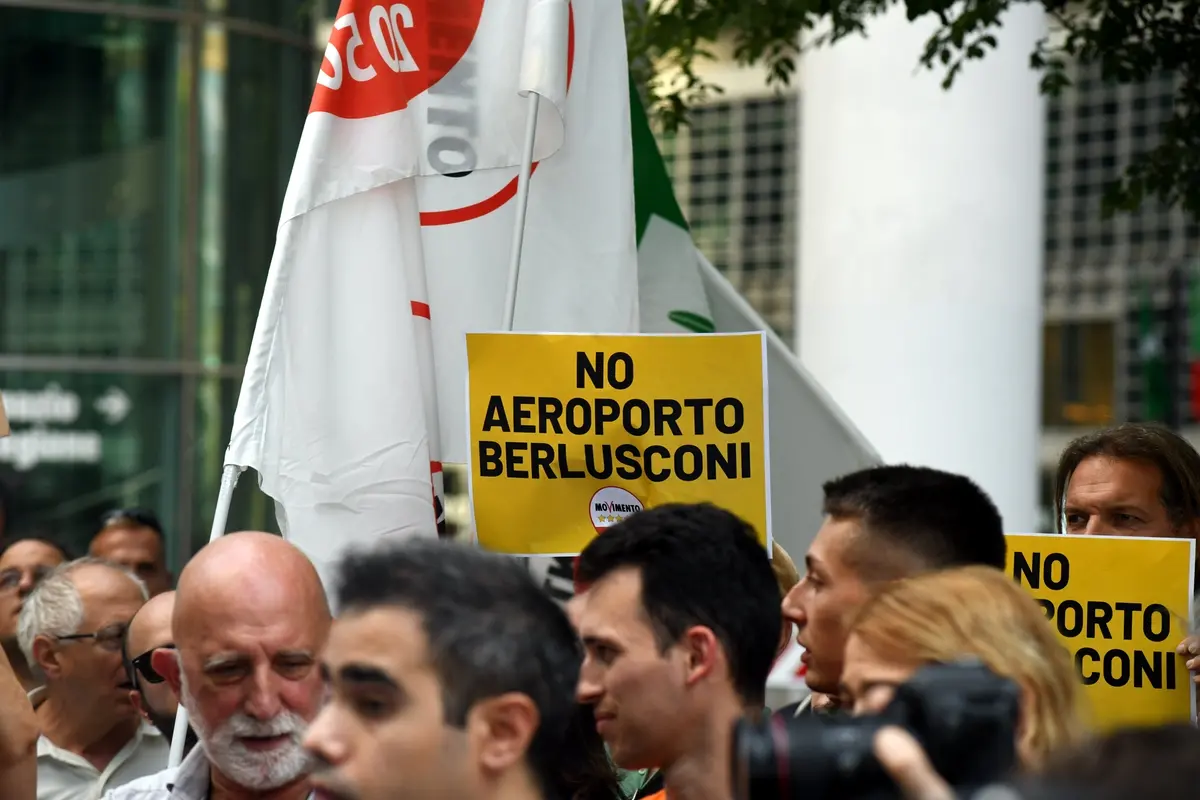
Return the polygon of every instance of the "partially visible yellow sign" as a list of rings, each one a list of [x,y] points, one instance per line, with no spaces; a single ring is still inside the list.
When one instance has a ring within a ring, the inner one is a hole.
[[[709,502],[732,511],[753,525],[766,546],[770,541],[765,352],[764,334],[628,335],[483,333],[467,335],[471,497],[477,536],[482,547],[507,554],[576,555],[599,532],[641,509],[671,502]]]
[[[1174,650],[1188,634],[1192,615],[1194,540],[1128,537],[1011,534],[1007,537],[1009,574],[1034,595],[1073,657],[1091,703],[1094,723],[1103,731],[1125,726],[1182,722],[1195,719],[1195,686],[1182,658]]]
[[[9,435],[10,430],[4,406],[4,403],[2,395],[0,395],[0,438]]]

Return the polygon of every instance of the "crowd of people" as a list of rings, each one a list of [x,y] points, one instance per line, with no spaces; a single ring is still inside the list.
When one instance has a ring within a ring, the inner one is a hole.
[[[409,540],[346,554],[329,595],[308,558],[281,537],[259,532],[230,533],[196,552],[175,580],[166,567],[162,526],[147,512],[126,509],[106,516],[82,558],[49,537],[11,537],[0,548],[0,797],[16,800],[381,800],[385,798],[509,800],[750,800],[860,796],[814,778],[825,755],[829,776],[865,770],[853,732],[866,730],[865,751],[891,796],[938,800],[980,791],[1011,798],[1169,798],[1189,796],[1200,774],[1200,731],[1183,724],[1097,735],[1075,666],[1036,602],[1007,576],[1003,519],[985,492],[963,475],[899,464],[872,467],[825,484],[824,521],[803,559],[803,574],[777,543],[768,553],[750,524],[708,503],[659,506],[634,514],[594,539],[575,561],[576,595],[563,606],[537,585],[523,561],[444,541]],[[1062,454],[1055,489],[1057,526],[1062,532],[1188,538],[1200,537],[1200,456],[1183,438],[1159,426],[1123,424],[1073,441]],[[937,740],[902,725],[888,709],[957,687],[927,678],[937,666],[989,675],[990,697],[1010,766],[987,787],[959,785]],[[802,647],[810,694],[797,705],[765,709],[767,675],[794,635]],[[180,765],[166,768],[180,707],[187,716]],[[1200,640],[1190,636],[1178,646],[1189,670],[1200,673]]]

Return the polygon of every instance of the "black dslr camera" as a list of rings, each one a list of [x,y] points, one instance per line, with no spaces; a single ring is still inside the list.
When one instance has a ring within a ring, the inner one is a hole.
[[[826,798],[896,798],[900,795],[871,752],[874,733],[888,724],[908,730],[923,747],[936,771],[952,786],[962,789],[978,788],[1006,779],[1015,766],[1015,740],[1021,694],[1015,682],[997,676],[976,660],[926,666],[897,689],[892,703],[878,716],[824,718],[817,716],[738,723],[734,731],[732,772],[734,800],[822,800]]]

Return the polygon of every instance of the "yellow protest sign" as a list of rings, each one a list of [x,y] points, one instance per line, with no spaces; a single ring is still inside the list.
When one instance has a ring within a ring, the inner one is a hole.
[[[4,397],[0,396],[0,437],[4,437],[10,434],[10,430],[5,410],[3,398]]]
[[[1130,725],[1155,725],[1194,719],[1195,710],[1194,686],[1182,656],[1175,654],[1175,648],[1188,634],[1192,612],[1194,541],[1183,539],[1020,534],[1008,536],[1008,572],[1036,598],[1073,657],[1092,707],[1093,721],[1102,731]]]
[[[467,335],[471,499],[478,540],[486,549],[513,554],[569,555],[578,553],[596,534],[642,508],[673,502],[710,502],[732,511],[751,523],[767,546],[770,536],[764,334],[760,333],[677,335],[628,335],[483,333]]]

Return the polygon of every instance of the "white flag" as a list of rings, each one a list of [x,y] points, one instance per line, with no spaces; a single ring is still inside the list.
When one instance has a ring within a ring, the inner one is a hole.
[[[226,464],[255,468],[263,491],[274,498],[282,531],[312,558],[324,575],[342,548],[391,535],[436,535],[432,481],[439,483],[431,336],[426,271],[442,267],[422,254],[415,176],[511,167],[521,162],[527,103],[520,94],[531,90],[546,96],[538,122],[535,158],[549,157],[563,144],[567,25],[564,0],[414,0],[402,3],[343,0],[331,35],[285,198],[275,249],[237,407]]]
[[[621,4],[618,0],[574,0],[570,5],[568,62],[570,67],[565,103],[566,135],[561,150],[538,166],[531,178],[527,221],[514,325],[515,330],[558,332],[636,332],[638,328],[638,296],[628,78]],[[499,330],[503,316],[510,243],[514,223],[517,170],[499,170],[456,178],[432,177],[419,180],[423,244],[428,265],[440,423],[445,461],[466,463],[465,332]]]

